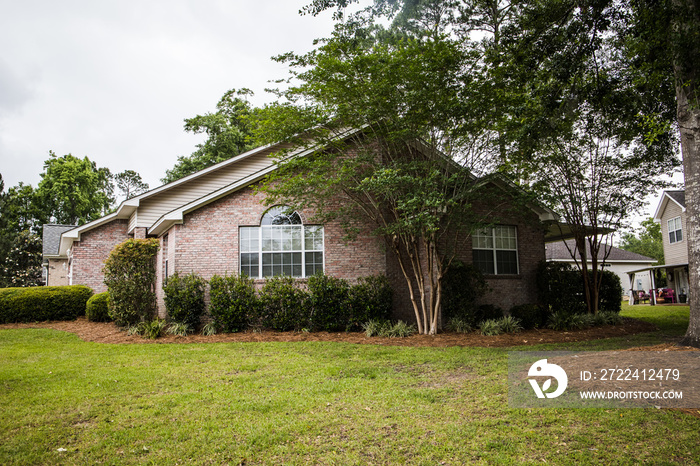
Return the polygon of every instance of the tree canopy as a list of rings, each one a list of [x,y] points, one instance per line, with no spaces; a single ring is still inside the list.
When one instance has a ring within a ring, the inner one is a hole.
[[[110,171],[106,168],[98,168],[96,164],[87,157],[81,159],[69,154],[60,157],[50,150],[50,158],[44,162],[44,171],[41,175],[42,179],[38,184],[35,195],[37,204],[42,211],[40,219],[44,224],[49,221],[65,224],[82,224],[96,219],[106,214],[114,202]]]
[[[180,156],[175,166],[167,171],[165,176],[161,181],[166,184],[220,162],[227,160],[256,146],[256,142],[251,135],[251,119],[257,110],[251,106],[245,97],[252,95],[252,91],[245,89],[227,91],[216,105],[216,112],[199,115],[185,120],[185,131],[197,134],[204,133],[208,137],[190,156]]]

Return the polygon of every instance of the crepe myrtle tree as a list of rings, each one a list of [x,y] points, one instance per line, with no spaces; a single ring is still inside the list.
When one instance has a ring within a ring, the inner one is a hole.
[[[459,77],[476,57],[432,28],[424,35],[411,31],[388,31],[358,17],[354,22],[337,25],[333,36],[317,49],[305,55],[286,54],[278,59],[291,65],[294,84],[279,93],[286,103],[269,106],[262,111],[258,127],[263,139],[288,141],[293,149],[308,148],[309,155],[295,158],[289,150],[278,154],[279,170],[269,177],[263,187],[269,204],[283,203],[297,209],[308,209],[321,222],[338,221],[351,238],[368,225],[381,238],[397,260],[408,288],[419,332],[425,334],[435,334],[440,324],[443,278],[471,233],[498,222],[506,204],[518,212],[517,199],[500,197],[495,190],[478,214],[474,204],[483,200],[489,181],[473,176],[488,164],[490,155],[478,129],[479,107],[466,97],[475,90]]]

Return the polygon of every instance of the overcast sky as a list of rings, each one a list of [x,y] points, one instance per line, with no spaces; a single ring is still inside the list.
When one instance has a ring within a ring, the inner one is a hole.
[[[300,16],[298,11],[308,0],[12,0],[0,0],[0,170],[7,188],[21,181],[37,186],[49,149],[60,155],[86,156],[115,173],[128,169],[137,171],[152,188],[158,186],[167,169],[174,165],[178,155],[189,155],[204,137],[184,133],[183,119],[215,110],[219,98],[229,89],[247,87],[256,93],[250,102],[259,106],[273,98],[264,92],[269,80],[287,77],[286,67],[271,60],[272,56],[291,51],[299,52],[311,50],[313,38],[328,37],[332,29],[331,13],[318,17]]]
[[[128,169],[137,171],[152,188],[159,186],[165,171],[174,165],[178,156],[191,154],[203,136],[184,133],[183,119],[215,110],[216,103],[227,90],[248,87],[256,93],[251,102],[258,107],[273,98],[264,92],[269,80],[287,77],[287,66],[272,61],[271,57],[288,51],[303,52],[312,49],[312,39],[330,36],[332,29],[331,12],[318,17],[300,16],[297,11],[311,0],[0,0],[0,170],[7,189],[21,181],[36,186],[49,151],[81,157],[86,156],[115,173]],[[652,199],[645,218],[654,213],[658,199]]]

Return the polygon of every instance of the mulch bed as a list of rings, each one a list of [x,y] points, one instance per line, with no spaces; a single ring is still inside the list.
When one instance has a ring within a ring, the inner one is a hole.
[[[528,330],[517,334],[507,334],[495,336],[484,336],[476,333],[464,334],[447,332],[432,336],[424,335],[415,335],[404,338],[365,337],[364,333],[356,332],[331,333],[327,332],[291,332],[255,331],[207,336],[196,334],[183,337],[170,335],[153,340],[134,335],[130,336],[111,323],[88,322],[83,316],[75,321],[65,321],[9,324],[0,325],[0,329],[37,328],[48,328],[73,333],[85,341],[118,344],[143,344],[239,342],[289,342],[312,341],[399,346],[436,347],[464,346],[469,347],[502,347],[586,341],[600,339],[618,337],[656,331],[656,327],[651,324],[634,319],[624,318],[622,325],[600,327],[564,332],[547,329]],[[669,344],[660,350],[674,345]]]

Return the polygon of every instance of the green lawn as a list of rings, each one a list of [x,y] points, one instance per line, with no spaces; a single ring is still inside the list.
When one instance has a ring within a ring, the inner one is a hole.
[[[253,343],[114,345],[81,342],[76,336],[58,331],[36,330],[0,330],[0,464],[370,464],[521,464],[525,463],[576,464],[696,464],[700,458],[700,419],[681,412],[651,409],[564,409],[516,410],[507,406],[507,350],[482,348],[414,348],[326,343]],[[538,349],[609,349],[659,342],[656,334],[569,345],[548,345]],[[627,316],[638,312],[637,307],[624,310]],[[663,318],[661,323],[671,329],[676,327]]]

